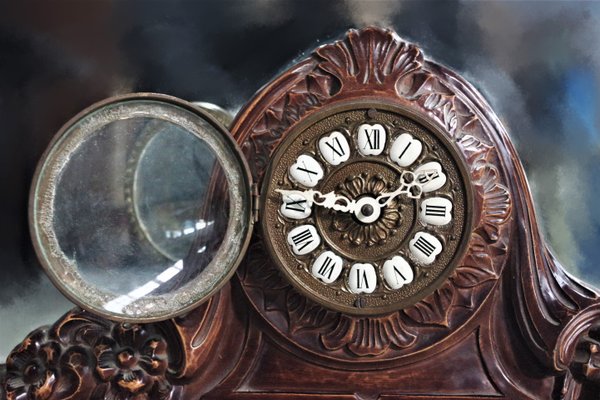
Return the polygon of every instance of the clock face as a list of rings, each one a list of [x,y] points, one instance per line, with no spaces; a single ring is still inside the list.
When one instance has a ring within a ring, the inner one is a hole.
[[[278,147],[263,182],[261,219],[267,247],[283,273],[298,290],[319,303],[334,310],[361,315],[379,314],[400,309],[415,303],[430,293],[446,279],[463,255],[471,226],[471,188],[463,161],[445,136],[423,122],[419,122],[398,108],[367,103],[330,109],[306,120],[288,134]]]

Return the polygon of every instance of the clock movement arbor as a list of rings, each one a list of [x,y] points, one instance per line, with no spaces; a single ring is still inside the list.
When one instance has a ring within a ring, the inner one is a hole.
[[[237,115],[230,130],[245,156],[253,179],[253,220],[259,224],[234,278],[193,311],[166,321],[143,324],[132,321],[113,322],[87,311],[73,310],[53,325],[36,330],[9,354],[1,394],[9,399],[193,399],[200,398],[445,399],[595,399],[600,391],[600,301],[598,292],[570,277],[555,259],[541,237],[523,167],[505,129],[482,96],[459,75],[423,57],[421,50],[385,28],[350,30],[343,39],[323,45],[262,88]],[[217,177],[212,181],[215,194],[220,191]]]

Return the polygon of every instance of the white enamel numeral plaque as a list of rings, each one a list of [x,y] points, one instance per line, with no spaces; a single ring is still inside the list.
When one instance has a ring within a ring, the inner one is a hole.
[[[336,166],[348,160],[350,153],[350,147],[346,138],[341,132],[335,131],[330,134],[321,138],[319,141],[319,150],[324,159],[330,164]]]
[[[372,293],[375,289],[377,285],[377,277],[374,266],[368,263],[357,263],[352,265],[349,273],[348,282],[348,286],[351,292],[358,294],[363,293]]]
[[[427,265],[433,263],[436,257],[443,249],[441,242],[434,236],[426,232],[418,232],[409,243],[409,249],[412,255],[421,263]]]
[[[307,224],[305,225],[300,225],[289,231],[287,238],[288,242],[292,247],[293,252],[297,255],[305,255],[315,250],[321,242],[321,239],[317,232],[316,228],[312,225]]]
[[[380,124],[363,124],[359,127],[358,132],[357,143],[359,152],[363,155],[367,156],[378,155],[382,153],[385,148],[387,136],[385,128]]]
[[[389,287],[395,290],[399,289],[405,285],[411,283],[414,278],[414,273],[412,268],[404,258],[400,256],[396,256],[391,259],[386,261],[383,266],[383,275],[385,281]]]
[[[422,186],[422,190],[426,193],[440,189],[446,182],[447,178],[442,169],[442,167],[439,162],[433,161],[432,162],[428,162],[416,168],[414,172],[418,175],[421,171],[427,173],[433,171],[434,173],[432,177]]]
[[[403,167],[407,167],[413,164],[420,155],[422,151],[422,143],[417,139],[413,138],[413,136],[407,133],[405,133],[396,138],[390,150],[390,158],[400,166]]]
[[[312,207],[312,202],[306,199],[304,195],[299,192],[295,193],[285,193],[282,198],[282,204],[280,208],[281,214],[288,218],[295,219],[305,219],[311,215]]]
[[[439,226],[446,225],[451,222],[452,216],[451,212],[453,207],[451,200],[441,197],[433,197],[421,201],[419,217],[424,224],[429,224]]]
[[[331,251],[325,251],[317,257],[312,266],[311,271],[314,276],[324,282],[329,284],[337,280],[342,271],[343,263],[343,259]]]
[[[321,166],[313,157],[303,154],[298,157],[296,162],[291,166],[289,171],[290,177],[293,181],[307,187],[311,188],[317,185],[319,181],[323,178],[324,174],[323,168]]]

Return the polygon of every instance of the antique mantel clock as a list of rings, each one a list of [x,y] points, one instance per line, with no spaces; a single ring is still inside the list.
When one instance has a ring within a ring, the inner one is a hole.
[[[61,128],[40,163],[32,188],[30,220],[35,251],[55,285],[82,308],[71,311],[52,326],[36,330],[8,356],[1,394],[9,399],[195,399],[199,398],[344,399],[594,399],[600,392],[600,304],[598,292],[569,277],[548,250],[540,234],[522,166],[503,126],[480,94],[460,76],[425,58],[419,48],[383,28],[351,29],[343,39],[322,46],[263,87],[229,124],[225,115],[163,94],[134,94],[108,99],[83,111]]]

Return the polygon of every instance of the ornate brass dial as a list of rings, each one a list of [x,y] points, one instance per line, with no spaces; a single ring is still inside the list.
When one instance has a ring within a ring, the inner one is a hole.
[[[394,311],[415,303],[430,293],[445,280],[463,255],[471,224],[471,186],[462,160],[446,137],[424,121],[419,120],[396,106],[366,102],[358,104],[348,104],[322,111],[306,119],[288,134],[278,146],[263,182],[261,219],[267,246],[284,274],[299,291],[328,308],[352,314],[371,315]]]

